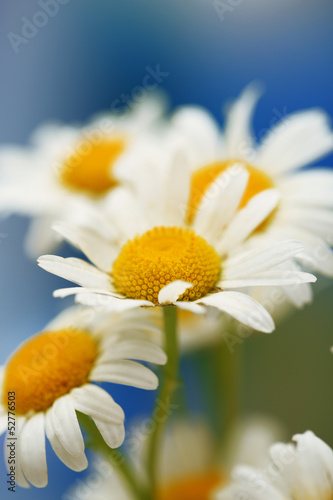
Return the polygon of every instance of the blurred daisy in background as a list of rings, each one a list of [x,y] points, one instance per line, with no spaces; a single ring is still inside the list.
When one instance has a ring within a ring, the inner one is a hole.
[[[75,207],[75,203],[84,200],[93,204],[99,204],[103,197],[118,184],[112,172],[115,164],[132,144],[160,119],[164,109],[164,98],[157,96],[147,98],[125,113],[109,112],[95,116],[93,120],[85,126],[75,126],[53,123],[43,125],[34,133],[28,146],[2,146],[0,150],[0,213],[6,215],[14,213],[29,216],[32,220],[26,242],[26,251],[34,258],[55,248],[60,240],[50,228],[55,220],[72,218],[80,220],[80,209]]]
[[[143,200],[135,196],[126,188],[118,188],[110,199],[114,208],[113,213],[97,212],[83,228],[64,222],[55,225],[56,230],[66,239],[81,250],[93,264],[74,258],[65,259],[55,256],[43,256],[38,259],[39,265],[47,271],[79,284],[81,288],[71,288],[57,291],[55,295],[63,297],[74,294],[79,302],[92,306],[103,306],[116,311],[130,308],[173,304],[180,309],[202,314],[209,306],[225,312],[241,322],[259,331],[270,332],[274,329],[274,322],[265,309],[248,294],[234,290],[253,286],[282,285],[316,281],[314,276],[297,270],[286,273],[280,266],[302,251],[303,247],[296,240],[288,240],[249,249],[242,248],[242,244],[256,227],[262,223],[275,207],[279,198],[275,190],[267,190],[255,196],[241,212],[236,209],[247,185],[249,175],[245,168],[240,166],[231,173],[230,182],[226,183],[220,176],[216,182],[223,182],[223,195],[213,199],[209,207],[199,211],[189,229],[178,207],[187,201],[187,187],[179,178],[168,177],[168,184],[164,186],[164,196],[159,197],[159,189],[156,185],[155,205],[151,205],[152,198],[146,198],[149,208],[149,216],[145,217],[146,206]],[[173,204],[163,205],[168,194]],[[229,170],[221,176],[229,175]]]
[[[132,359],[158,364],[165,364],[166,357],[162,349],[149,341],[147,336],[156,330],[156,325],[150,321],[144,311],[131,313],[122,318],[116,315],[106,315],[79,307],[73,307],[60,314],[40,333],[24,342],[2,368],[0,386],[1,393],[0,420],[0,433],[5,432],[8,426],[8,400],[10,394],[15,394],[15,425],[14,434],[17,439],[16,480],[21,487],[29,487],[29,483],[37,487],[45,487],[48,482],[45,442],[45,433],[54,451],[61,461],[72,470],[81,471],[87,467],[85,447],[76,412],[81,412],[92,418],[108,446],[115,449],[122,444],[125,436],[123,410],[106,391],[95,383],[108,382],[127,385],[153,391],[158,385],[158,378],[150,369]],[[6,453],[10,453],[10,448],[6,446]]]
[[[281,428],[276,422],[266,418],[256,418],[250,419],[235,427],[230,439],[229,449],[223,459],[217,456],[214,437],[209,427],[204,419],[195,416],[188,420],[175,418],[164,437],[160,450],[158,461],[158,482],[156,500],[210,500],[214,492],[230,481],[230,472],[235,460],[239,461],[244,459],[247,464],[256,467],[265,467],[269,462],[268,448],[281,434]],[[98,459],[93,465],[91,472],[94,481],[89,481],[89,472],[86,482],[72,488],[68,493],[73,500],[82,500],[89,494],[90,500],[135,500],[119,473],[108,465],[105,461]],[[128,453],[134,467],[141,480],[143,492],[147,481],[146,473],[143,467],[146,440],[149,436],[143,434],[139,423],[129,432]]]
[[[187,212],[188,222],[192,221],[204,199],[209,197],[217,177],[235,163],[241,163],[249,174],[248,184],[239,203],[239,209],[246,207],[257,194],[267,189],[276,189],[281,197],[275,208],[255,231],[255,236],[273,242],[288,238],[294,238],[304,243],[304,250],[297,255],[297,260],[311,269],[328,277],[333,277],[333,255],[331,249],[333,242],[333,173],[329,168],[301,169],[333,151],[333,135],[327,114],[323,110],[317,109],[302,111],[285,116],[268,131],[260,144],[256,144],[251,127],[251,120],[260,92],[256,85],[250,85],[229,108],[223,134],[211,115],[202,108],[196,107],[184,107],[175,113],[171,121],[176,136],[184,138],[182,149],[190,166],[191,174],[191,184]],[[303,287],[285,288],[285,295],[297,306],[301,306],[311,300],[311,288],[304,284]],[[297,263],[289,264],[290,269],[297,269]]]
[[[257,469],[243,465],[235,468],[233,472],[233,483],[215,496],[216,500],[239,500],[240,498],[250,500],[262,500],[266,499],[279,500],[331,500],[333,496],[333,451],[329,446],[310,431],[293,436],[293,444],[276,443],[270,449],[272,463],[265,468]]]

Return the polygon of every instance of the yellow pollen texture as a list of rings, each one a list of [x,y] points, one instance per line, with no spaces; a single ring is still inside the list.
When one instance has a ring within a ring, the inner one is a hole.
[[[212,471],[205,474],[199,474],[195,476],[186,478],[182,480],[176,481],[172,484],[161,489],[157,496],[158,500],[208,500],[211,498],[211,494],[216,487],[223,484],[223,477],[217,472]]]
[[[193,173],[191,180],[191,185],[189,201],[188,205],[187,218],[188,223],[192,223],[198,208],[205,194],[210,186],[217,178],[221,174],[234,164],[236,163],[242,163],[248,172],[249,174],[249,180],[242,199],[239,206],[239,209],[245,207],[250,200],[256,195],[263,191],[274,187],[274,182],[266,173],[252,166],[236,160],[227,160],[229,161],[218,162],[202,167]]]
[[[69,189],[77,191],[82,191],[92,196],[101,196],[116,185],[116,181],[112,176],[112,167],[114,163],[123,152],[125,148],[125,141],[119,137],[112,140],[95,140],[87,138],[79,144],[75,152],[66,159],[60,172],[60,179],[63,185]]]
[[[65,329],[57,331],[40,333],[26,342],[16,351],[8,362],[5,371],[2,403],[7,406],[8,392],[15,391],[15,405],[17,414],[25,414],[30,411],[44,411],[51,407],[54,401],[67,393],[73,388],[78,387],[87,382],[89,374],[97,357],[97,346],[96,342],[90,333],[82,330]]]
[[[155,228],[135,238],[124,245],[113,266],[112,274],[117,290],[129,298],[148,300],[156,304],[158,303],[158,294],[162,288],[173,281],[180,280],[192,283],[193,287],[187,290],[179,299],[184,300],[193,300],[201,298],[213,288],[219,278],[221,267],[221,261],[214,249],[202,238],[189,229],[178,227],[155,227]]]

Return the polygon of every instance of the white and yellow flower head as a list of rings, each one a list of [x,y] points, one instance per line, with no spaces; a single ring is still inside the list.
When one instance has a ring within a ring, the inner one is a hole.
[[[156,328],[143,311],[131,313],[122,318],[116,315],[106,315],[77,306],[69,309],[61,314],[40,333],[23,343],[2,368],[0,384],[0,432],[8,431],[8,437],[16,435],[16,467],[17,481],[20,486],[28,487],[30,483],[38,487],[46,487],[48,480],[45,445],[45,433],[56,455],[72,470],[81,471],[87,467],[84,443],[76,414],[77,410],[92,418],[106,443],[113,448],[119,447],[124,439],[124,412],[108,393],[95,383],[108,382],[128,385],[144,389],[157,389],[158,377],[148,368],[133,359],[159,364],[166,363],[166,356],[159,347],[147,340],[147,334],[151,334]],[[9,406],[13,409],[15,425],[12,420],[8,423]]]
[[[77,259],[64,259],[54,256],[39,257],[39,265],[46,270],[79,284],[81,288],[67,289],[56,292],[57,297],[75,294],[78,301],[91,306],[100,305],[114,310],[172,304],[183,310],[201,313],[212,307],[231,315],[239,321],[257,330],[269,332],[274,329],[273,321],[265,309],[246,293],[237,290],[254,286],[281,285],[315,281],[314,276],[295,270],[287,271],[283,265],[304,248],[294,239],[248,248],[242,246],[253,230],[265,220],[278,203],[279,196],[276,190],[266,190],[256,195],[242,210],[237,209],[248,184],[249,174],[243,166],[238,165],[220,175],[214,184],[219,195],[203,201],[189,225],[186,212],[182,209],[188,204],[189,180],[185,167],[179,168],[177,155],[166,162],[166,168],[157,172],[157,182],[148,175],[143,175],[143,169],[135,174],[142,187],[133,194],[127,187],[117,189],[108,200],[108,206],[87,220],[85,228],[65,223],[56,224],[55,229],[64,237],[83,251],[93,264]]]
[[[279,194],[279,200],[275,208],[254,233],[259,238],[265,238],[269,243],[286,238],[295,238],[303,243],[304,249],[297,257],[297,261],[326,276],[333,277],[333,255],[331,249],[333,242],[333,172],[326,168],[301,169],[333,151],[333,134],[327,115],[319,108],[283,116],[279,112],[273,117],[271,129],[266,132],[261,143],[257,144],[251,130],[251,118],[260,93],[256,85],[250,85],[229,108],[223,134],[216,122],[206,111],[198,107],[185,107],[176,112],[172,120],[173,131],[179,142],[181,137],[183,141],[183,154],[186,155],[191,173],[191,183],[187,215],[191,221],[202,200],[206,198],[218,176],[235,163],[241,163],[249,174],[249,181],[239,204],[239,209],[243,208],[259,193],[267,189],[275,189]],[[297,287],[284,289],[287,298],[298,307],[311,300],[310,286]],[[289,264],[289,269],[297,268],[297,263]]]
[[[124,114],[105,113],[95,117],[88,125],[77,127],[60,124],[46,124],[37,129],[29,146],[2,146],[0,153],[0,212],[7,214],[16,213],[29,216],[33,218],[26,244],[28,253],[35,257],[54,248],[59,242],[51,228],[52,222],[60,218],[74,218],[74,206],[84,200],[96,204],[118,184],[113,174],[114,165],[126,152],[129,147],[141,136],[145,134],[151,125],[161,117],[163,110],[163,101],[155,97],[149,97]],[[75,217],[81,217],[77,208]]]
[[[272,446],[270,450],[272,463],[266,467],[259,470],[248,466],[237,466],[233,472],[233,483],[215,496],[216,500],[267,500],[331,500],[333,496],[333,451],[329,446],[309,431],[303,434],[299,434],[293,437],[295,444],[286,444],[278,443]]]

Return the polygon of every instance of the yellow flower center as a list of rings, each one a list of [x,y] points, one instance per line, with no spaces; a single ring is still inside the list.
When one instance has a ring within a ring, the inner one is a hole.
[[[89,332],[69,328],[57,331],[40,333],[23,344],[14,354],[7,364],[4,379],[2,403],[7,407],[8,392],[15,391],[15,405],[17,414],[25,414],[30,411],[44,411],[51,407],[54,401],[68,392],[73,388],[78,387],[87,382],[89,374],[97,357],[97,343]]]
[[[211,494],[218,485],[222,484],[223,478],[220,473],[214,471],[192,477],[188,477],[184,479],[176,481],[172,484],[161,489],[157,496],[158,500],[210,500]]]
[[[75,152],[66,159],[60,171],[60,180],[65,187],[77,191],[82,191],[92,196],[99,196],[104,194],[116,185],[116,181],[112,175],[112,168],[115,162],[123,152],[125,148],[125,142],[123,138],[103,139],[98,141],[87,138],[80,143]]]
[[[214,249],[202,238],[189,229],[178,227],[157,227],[135,238],[124,245],[113,266],[112,273],[115,285],[118,291],[130,298],[148,300],[158,304],[158,294],[162,288],[173,281],[180,280],[189,282],[194,285],[179,298],[183,300],[193,300],[201,298],[213,288],[219,278],[221,267],[221,261]]]
[[[203,167],[194,172],[191,179],[191,186],[187,214],[187,219],[188,223],[192,223],[201,202],[208,189],[217,178],[221,174],[234,164],[236,163],[236,160],[228,160],[214,163]],[[266,173],[250,165],[237,161],[237,163],[242,163],[248,172],[249,174],[249,178],[248,183],[239,206],[239,209],[243,208],[254,196],[263,191],[274,187],[274,182]]]

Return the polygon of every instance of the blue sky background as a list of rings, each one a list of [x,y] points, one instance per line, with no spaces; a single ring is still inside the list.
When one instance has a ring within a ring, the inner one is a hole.
[[[147,66],[160,68],[170,74],[163,80],[162,88],[169,93],[172,107],[193,103],[205,105],[220,121],[222,105],[227,99],[236,97],[246,84],[255,79],[264,82],[266,91],[259,104],[254,123],[256,132],[268,127],[277,110],[283,113],[314,106],[324,107],[333,117],[333,77],[332,56],[333,34],[333,3],[328,0],[244,0],[222,13],[222,4],[229,6],[236,2],[205,0],[167,0],[156,2],[149,0],[95,0],[69,0],[30,40],[19,45],[16,54],[8,37],[10,32],[21,36],[25,18],[31,21],[41,9],[41,3],[34,0],[2,0],[0,8],[0,142],[26,142],[35,127],[45,120],[58,119],[67,122],[76,122],[88,119],[91,114],[110,107],[112,101],[141,83]],[[270,338],[255,338],[246,348],[247,391],[244,395],[244,405],[251,411],[269,411],[281,417],[287,424],[291,432],[313,428],[333,445],[332,416],[332,359],[327,349],[333,344],[331,294],[327,292],[318,297],[314,306],[296,315],[292,323],[284,326]],[[44,272],[25,257],[22,248],[26,220],[13,217],[0,222],[0,233],[8,236],[0,240],[0,312],[1,340],[0,363],[4,361],[20,341],[41,329],[65,304],[51,298],[51,292],[63,282]],[[77,478],[49,453],[50,485],[46,491],[17,491],[15,498],[22,500],[59,499],[69,483]],[[115,388],[116,399],[121,402],[131,416],[139,406],[144,411],[151,403],[151,396],[141,391]],[[4,489],[4,466],[1,462],[0,491]],[[330,156],[323,164],[333,167],[333,160]]]

